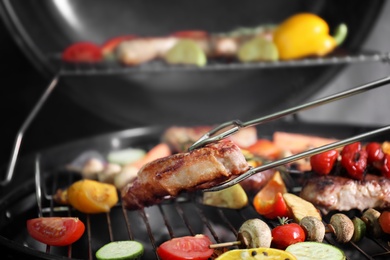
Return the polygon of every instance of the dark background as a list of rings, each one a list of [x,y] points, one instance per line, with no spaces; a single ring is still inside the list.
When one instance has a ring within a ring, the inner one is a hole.
[[[23,123],[43,93],[50,82],[50,78],[43,78],[14,42],[0,19],[0,45],[2,49],[0,53],[1,63],[0,61],[1,80],[0,95],[1,99],[0,104],[0,110],[1,122],[0,133],[2,137],[0,143],[0,165],[8,164],[16,136]],[[45,105],[44,105],[36,118],[28,128],[23,138],[20,155],[24,155],[36,150],[53,146],[67,140],[71,140],[118,129],[119,127],[104,123],[95,116],[81,108],[65,97],[54,91]],[[82,121],[75,118],[83,118]]]

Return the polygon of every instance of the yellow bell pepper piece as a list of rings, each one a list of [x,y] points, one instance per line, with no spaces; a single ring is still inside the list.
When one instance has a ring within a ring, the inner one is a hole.
[[[329,26],[322,18],[314,14],[308,13],[300,13],[290,17],[279,25],[274,32],[273,39],[278,49],[280,59],[284,60],[300,58],[311,55],[323,56],[331,52],[339,43],[333,36],[329,35]]]
[[[83,179],[76,182],[71,185],[67,190],[68,202],[76,209],[84,213],[100,213],[109,212],[112,207],[118,202],[118,196],[116,187],[113,185],[105,183],[101,183],[97,181],[87,179]]]

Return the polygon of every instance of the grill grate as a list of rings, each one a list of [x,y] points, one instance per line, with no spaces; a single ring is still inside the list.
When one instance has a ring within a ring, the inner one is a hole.
[[[49,59],[60,68],[60,75],[65,76],[85,76],[131,74],[143,72],[170,72],[193,71],[209,71],[232,70],[237,71],[241,70],[282,68],[301,67],[350,64],[368,62],[389,62],[390,57],[389,53],[385,53],[365,51],[357,54],[335,53],[329,56],[316,58],[308,58],[296,60],[292,60],[284,61],[243,63],[232,60],[209,60],[207,65],[201,68],[193,66],[166,65],[165,61],[157,60],[151,61],[134,67],[126,66],[116,62],[103,62],[95,64],[91,63],[67,63],[61,62],[60,55],[48,55]]]
[[[199,202],[200,197],[196,194],[185,194],[174,200],[167,201],[161,204],[136,211],[128,211],[119,203],[107,214],[83,214],[68,207],[56,207],[51,196],[46,194],[46,190],[50,188],[53,193],[59,188],[63,188],[64,180],[68,185],[80,177],[76,173],[65,171],[60,171],[47,176],[42,187],[43,192],[42,215],[51,216],[69,216],[78,217],[86,223],[86,231],[82,238],[66,250],[60,251],[56,248],[46,247],[45,252],[52,256],[63,256],[70,258],[95,259],[94,252],[108,242],[122,240],[138,240],[145,246],[145,253],[142,259],[159,259],[156,253],[156,249],[159,244],[171,238],[187,235],[206,234],[217,243],[235,241],[240,225],[246,220],[252,218],[259,218],[267,222],[271,228],[276,226],[278,222],[267,220],[258,215],[252,206],[239,210],[234,210],[211,207],[203,205]],[[372,260],[387,259],[390,253],[390,244],[383,239],[373,239],[366,237],[357,243],[338,244],[331,234],[326,234],[324,242],[334,245],[344,250],[348,259],[368,259]],[[330,216],[324,216],[324,223],[328,223]],[[28,246],[41,250],[36,245],[28,244]],[[351,217],[356,212],[350,212]],[[41,185],[37,185],[38,191]],[[36,174],[41,174],[38,170]]]

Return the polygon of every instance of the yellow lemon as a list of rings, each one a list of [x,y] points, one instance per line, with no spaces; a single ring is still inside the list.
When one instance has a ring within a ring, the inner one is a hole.
[[[283,250],[276,249],[272,248],[253,248],[251,249],[236,249],[228,251],[219,256],[216,260],[297,260],[297,258],[292,254]]]

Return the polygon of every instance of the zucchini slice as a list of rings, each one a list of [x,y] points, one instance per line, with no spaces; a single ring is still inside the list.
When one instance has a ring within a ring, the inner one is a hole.
[[[343,251],[336,247],[332,245],[318,242],[298,242],[300,243],[293,244],[287,247],[286,251],[292,254],[299,260],[309,260],[313,259],[320,260],[326,260],[330,259],[335,260],[345,260],[346,257]]]
[[[111,242],[105,245],[99,249],[96,253],[96,258],[99,260],[127,260],[136,259],[141,256],[143,255],[144,249],[143,245],[140,243],[136,241],[130,240],[126,241],[119,241]]]

